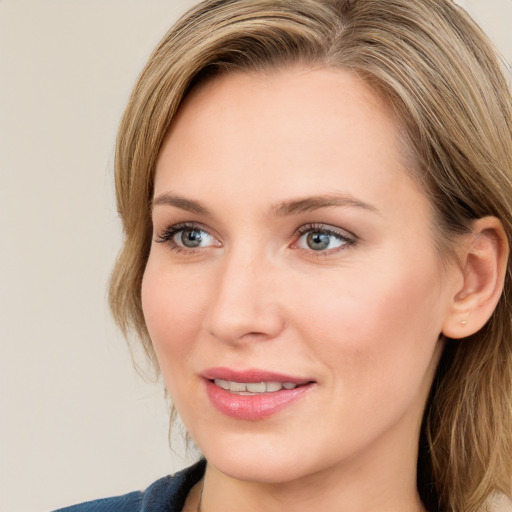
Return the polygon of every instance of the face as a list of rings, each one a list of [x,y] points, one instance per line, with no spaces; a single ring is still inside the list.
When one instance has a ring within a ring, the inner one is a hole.
[[[359,78],[346,71],[324,69],[290,69],[267,75],[235,74],[214,79],[193,91],[183,104],[162,147],[157,166],[152,216],[155,231],[142,287],[143,310],[165,382],[186,427],[211,464],[221,472],[236,478],[265,482],[286,482],[327,470],[384,467],[388,473],[394,464],[415,466],[417,438],[423,409],[440,351],[439,337],[453,291],[448,269],[443,270],[433,242],[430,203],[410,175],[398,143],[398,125],[381,100]]]

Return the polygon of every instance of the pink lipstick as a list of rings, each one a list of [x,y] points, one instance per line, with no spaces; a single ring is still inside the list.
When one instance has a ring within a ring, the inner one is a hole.
[[[207,395],[215,408],[225,415],[238,419],[253,421],[263,419],[275,414],[294,403],[307,393],[316,384],[311,379],[299,378],[287,375],[255,369],[240,371],[224,368],[211,368],[202,373],[202,377],[205,379]]]

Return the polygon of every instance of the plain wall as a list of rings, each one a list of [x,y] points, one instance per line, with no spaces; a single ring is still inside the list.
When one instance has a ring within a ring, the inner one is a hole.
[[[148,54],[179,14],[196,2],[185,0],[0,0],[0,439],[0,512],[44,512],[63,505],[147,487],[153,480],[188,464],[194,455],[186,457],[178,437],[175,454],[169,450],[167,438],[168,408],[160,385],[147,384],[134,372],[127,346],[114,327],[106,306],[106,284],[121,239],[112,186],[112,165],[115,131],[132,85]],[[512,0],[469,0],[462,2],[487,29],[506,56],[512,61]]]

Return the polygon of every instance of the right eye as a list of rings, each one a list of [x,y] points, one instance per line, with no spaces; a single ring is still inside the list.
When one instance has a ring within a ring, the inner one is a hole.
[[[214,237],[206,231],[198,226],[194,225],[186,225],[181,224],[177,225],[171,226],[158,236],[155,242],[168,244],[172,250],[191,250],[220,245]]]

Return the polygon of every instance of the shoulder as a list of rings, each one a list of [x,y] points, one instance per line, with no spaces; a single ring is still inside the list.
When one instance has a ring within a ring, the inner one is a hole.
[[[141,510],[141,505],[143,493],[141,492],[133,492],[120,496],[95,500],[72,506],[59,509],[54,512],[98,512],[102,511],[117,512],[137,512]]]
[[[204,473],[206,462],[202,460],[196,464],[173,475],[164,477],[154,482],[144,491],[138,491],[119,496],[100,499],[60,509],[54,512],[180,512],[190,490],[202,477]]]

